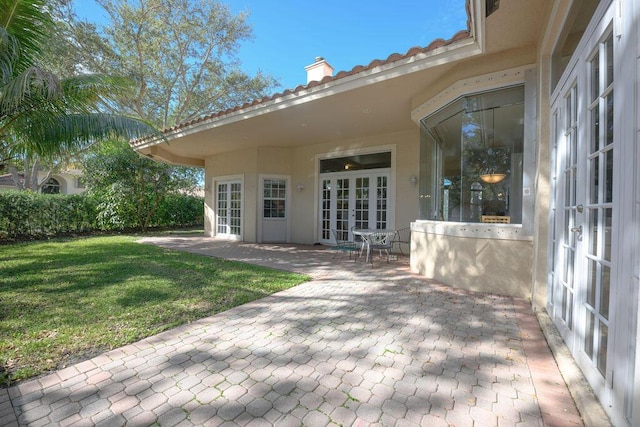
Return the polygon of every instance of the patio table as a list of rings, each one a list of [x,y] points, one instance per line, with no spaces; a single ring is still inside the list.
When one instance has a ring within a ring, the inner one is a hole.
[[[396,230],[390,229],[353,229],[352,232],[354,236],[361,236],[363,244],[361,248],[360,256],[361,256],[366,247],[366,255],[365,262],[372,262],[372,256],[371,251],[372,247],[375,247],[375,241],[379,235],[384,242],[390,246],[387,249],[387,256],[391,246],[392,240],[396,233]]]

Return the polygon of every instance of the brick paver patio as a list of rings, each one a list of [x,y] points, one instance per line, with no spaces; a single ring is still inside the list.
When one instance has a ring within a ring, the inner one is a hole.
[[[372,266],[347,260],[336,262],[328,251],[313,247],[282,245],[256,245],[222,242],[207,238],[176,238],[146,240],[166,246],[310,273],[313,281],[107,353],[49,375],[0,391],[0,425],[49,425],[160,426],[239,425],[317,426],[332,425],[436,426],[569,426],[582,424],[527,302],[506,297],[462,291],[429,282],[409,272],[406,259]]]

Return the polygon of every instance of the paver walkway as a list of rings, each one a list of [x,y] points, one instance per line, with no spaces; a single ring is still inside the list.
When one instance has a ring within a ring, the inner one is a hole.
[[[431,283],[409,272],[406,259],[372,266],[345,260],[337,264],[328,251],[303,246],[234,244],[203,238],[145,239],[160,245],[310,273],[316,279],[294,288],[172,330],[0,392],[0,425],[75,425],[134,426],[251,425],[305,426],[344,425],[424,426],[566,426],[582,424],[525,300],[462,291]]]

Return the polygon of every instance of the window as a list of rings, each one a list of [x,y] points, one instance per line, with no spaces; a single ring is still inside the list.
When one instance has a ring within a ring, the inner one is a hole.
[[[85,188],[86,184],[85,183],[85,179],[82,177],[76,177],[76,188]]]
[[[264,179],[264,195],[263,202],[264,206],[263,211],[264,218],[285,218],[286,206],[286,180],[282,179]]]
[[[391,152],[382,152],[380,153],[357,155],[346,157],[324,159],[320,161],[320,173],[340,172],[387,168],[391,168]]]
[[[60,184],[55,178],[50,178],[42,187],[41,189],[41,193],[46,194],[59,194],[60,192]]]
[[[421,160],[420,219],[463,222],[481,222],[483,216],[494,216],[509,217],[507,222],[522,224],[522,212],[524,115],[524,85],[510,88],[462,97],[421,121]]]

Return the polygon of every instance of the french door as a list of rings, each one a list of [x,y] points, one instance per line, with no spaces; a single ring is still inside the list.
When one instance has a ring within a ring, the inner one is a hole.
[[[552,103],[553,157],[549,276],[549,312],[586,378],[612,419],[629,421],[631,415],[629,404],[632,394],[629,382],[633,374],[635,346],[627,337],[635,337],[635,321],[628,321],[633,312],[617,312],[615,307],[623,307],[621,298],[637,301],[637,290],[622,291],[623,283],[617,279],[620,273],[619,228],[618,220],[623,200],[620,196],[620,141],[617,134],[619,122],[615,118],[621,114],[616,108],[620,101],[614,98],[616,78],[615,72],[617,39],[614,35],[612,6],[591,27],[595,29],[581,42],[554,95]]]
[[[238,180],[222,181],[216,183],[216,235],[220,237],[238,240],[242,240],[242,183]]]
[[[356,172],[337,174],[320,174],[320,221],[319,240],[323,243],[333,243],[332,229],[336,230],[341,239],[349,240],[353,238],[351,228],[364,229],[382,229],[391,227],[390,220],[389,187],[389,172],[366,172],[368,173]]]

